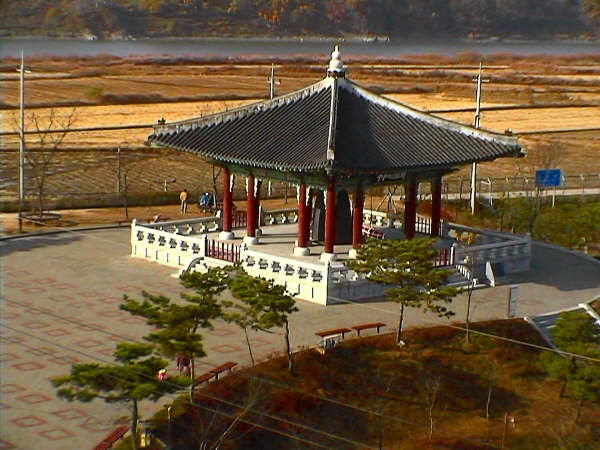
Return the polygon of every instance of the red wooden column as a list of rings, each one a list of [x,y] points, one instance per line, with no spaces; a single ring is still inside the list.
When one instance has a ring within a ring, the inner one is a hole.
[[[260,217],[259,213],[260,207],[260,193],[262,181],[257,179],[255,183],[254,202],[254,228],[256,237],[260,236],[261,231],[260,228]]]
[[[294,250],[294,255],[303,256],[310,254],[310,250],[308,248],[309,241],[310,213],[310,208],[307,204],[307,191],[305,182],[301,182],[299,186],[298,209],[298,222],[297,241],[297,245]]]
[[[222,231],[219,236],[221,240],[232,239],[234,236],[232,232],[232,203],[231,180],[231,175],[228,167],[224,167],[223,172],[223,202]]]
[[[256,232],[258,217],[258,202],[255,193],[255,179],[253,174],[249,174],[247,180],[247,224],[246,237],[244,238],[244,242],[250,244],[256,244],[258,241],[256,237]]]
[[[432,211],[431,215],[432,219],[431,226],[431,236],[438,237],[440,233],[441,205],[442,183],[442,176],[437,174],[431,182],[432,200]]]
[[[335,181],[332,176],[327,187],[326,198],[325,225],[325,235],[324,254],[320,257],[325,260],[331,260],[335,259],[334,253],[334,249],[336,230],[336,196]]]
[[[354,250],[357,250],[363,242],[362,228],[363,222],[364,195],[361,184],[357,185],[354,197],[353,214],[353,237],[352,246]]]
[[[404,218],[404,231],[406,239],[412,239],[415,235],[416,210],[417,202],[417,182],[415,178],[412,178],[405,187],[406,191],[405,209]]]

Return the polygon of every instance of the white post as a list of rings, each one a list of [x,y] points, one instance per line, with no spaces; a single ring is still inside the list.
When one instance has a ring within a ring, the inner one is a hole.
[[[137,253],[137,219],[134,218],[131,223],[131,232],[130,236],[131,246],[131,256],[135,256]]]
[[[476,179],[477,169],[477,165],[474,161],[474,163],[472,163],[471,174],[470,201],[471,213],[475,215],[476,201]]]
[[[478,130],[480,127],[480,116],[481,94],[481,86],[482,82],[489,82],[489,80],[482,80],[482,63],[480,62],[478,75],[472,80],[477,82],[476,97],[476,108],[474,120],[474,127]],[[473,161],[471,172],[471,188],[470,199],[471,213],[474,214],[476,206],[476,194],[477,188],[476,183],[477,163]]]
[[[274,68],[274,64],[272,64],[270,75],[268,81],[270,85],[270,99],[273,99],[275,96],[275,85],[277,85],[281,84],[280,81],[276,81],[275,79]]]
[[[24,65],[24,54],[22,49],[21,57],[20,76],[20,133],[19,168],[19,209],[18,220],[19,232],[22,233],[22,212],[24,205],[24,162],[25,142],[24,134],[25,130],[24,117],[24,74],[25,70]]]

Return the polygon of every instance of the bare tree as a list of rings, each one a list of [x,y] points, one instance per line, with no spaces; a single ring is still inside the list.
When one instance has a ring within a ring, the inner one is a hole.
[[[254,430],[254,426],[247,426],[239,427],[240,423],[244,423],[248,415],[252,414],[252,422],[261,423],[264,414],[256,409],[264,395],[263,384],[249,377],[245,397],[239,406],[233,410],[218,404],[211,408],[204,407],[201,401],[194,404],[198,409],[206,411],[191,424],[195,436],[194,440],[200,450],[218,450],[222,445],[229,446],[241,439],[248,433]]]
[[[76,119],[76,110],[74,107],[67,116],[61,117],[57,116],[55,109],[51,107],[49,117],[44,120],[38,113],[32,112],[29,117],[30,124],[34,127],[35,131],[33,132],[37,146],[36,150],[28,150],[25,154],[26,163],[30,170],[29,177],[34,186],[37,198],[37,211],[39,219],[43,219],[47,182],[47,178],[57,153],[57,150],[72,127]]]
[[[493,388],[497,380],[497,371],[496,362],[493,362],[489,369],[487,378],[488,384],[488,389],[486,401],[486,420],[489,420],[490,414],[490,409],[492,393]]]
[[[437,399],[438,394],[441,386],[441,380],[439,376],[436,377],[428,378],[425,383],[424,389],[428,407],[428,413],[430,426],[429,435],[429,440],[433,439],[432,438],[434,426],[433,413]]]

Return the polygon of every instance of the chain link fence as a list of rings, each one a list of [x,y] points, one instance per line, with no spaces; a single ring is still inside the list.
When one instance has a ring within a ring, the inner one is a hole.
[[[152,205],[178,202],[178,193],[185,188],[190,192],[190,203],[198,202],[203,192],[213,192],[215,183],[219,200],[222,184],[219,168],[199,160],[196,155],[159,149],[139,147],[133,148],[57,152],[45,169],[44,192],[47,208],[54,209],[102,206],[122,206],[126,195],[129,205]],[[536,191],[534,176],[516,175],[509,177],[482,177],[477,179],[477,191],[481,202],[502,198],[512,198],[533,195]],[[3,211],[15,211],[18,206],[18,152],[0,152],[0,197]],[[560,188],[545,189],[544,195],[583,195],[600,194],[600,174],[564,174]],[[470,177],[445,177],[443,181],[443,195],[446,200],[468,200],[470,195]],[[280,182],[265,182],[262,189],[262,198],[285,198],[295,203],[296,187]],[[25,166],[26,207],[34,206],[38,193],[39,176],[31,164]],[[392,193],[395,199],[403,199],[404,193],[403,187],[375,187],[368,193],[378,196]],[[243,177],[237,176],[234,187],[234,199],[245,199],[245,181]],[[419,183],[419,199],[424,200],[430,198],[430,183]]]

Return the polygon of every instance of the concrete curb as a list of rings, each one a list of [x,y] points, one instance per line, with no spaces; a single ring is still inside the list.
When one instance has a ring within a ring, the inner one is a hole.
[[[0,242],[5,241],[25,238],[34,237],[40,237],[64,233],[75,232],[81,232],[108,229],[128,228],[131,226],[129,222],[125,224],[116,224],[100,225],[83,227],[63,228],[55,230],[48,231],[44,231],[32,233],[25,233],[12,235],[0,236]]]

